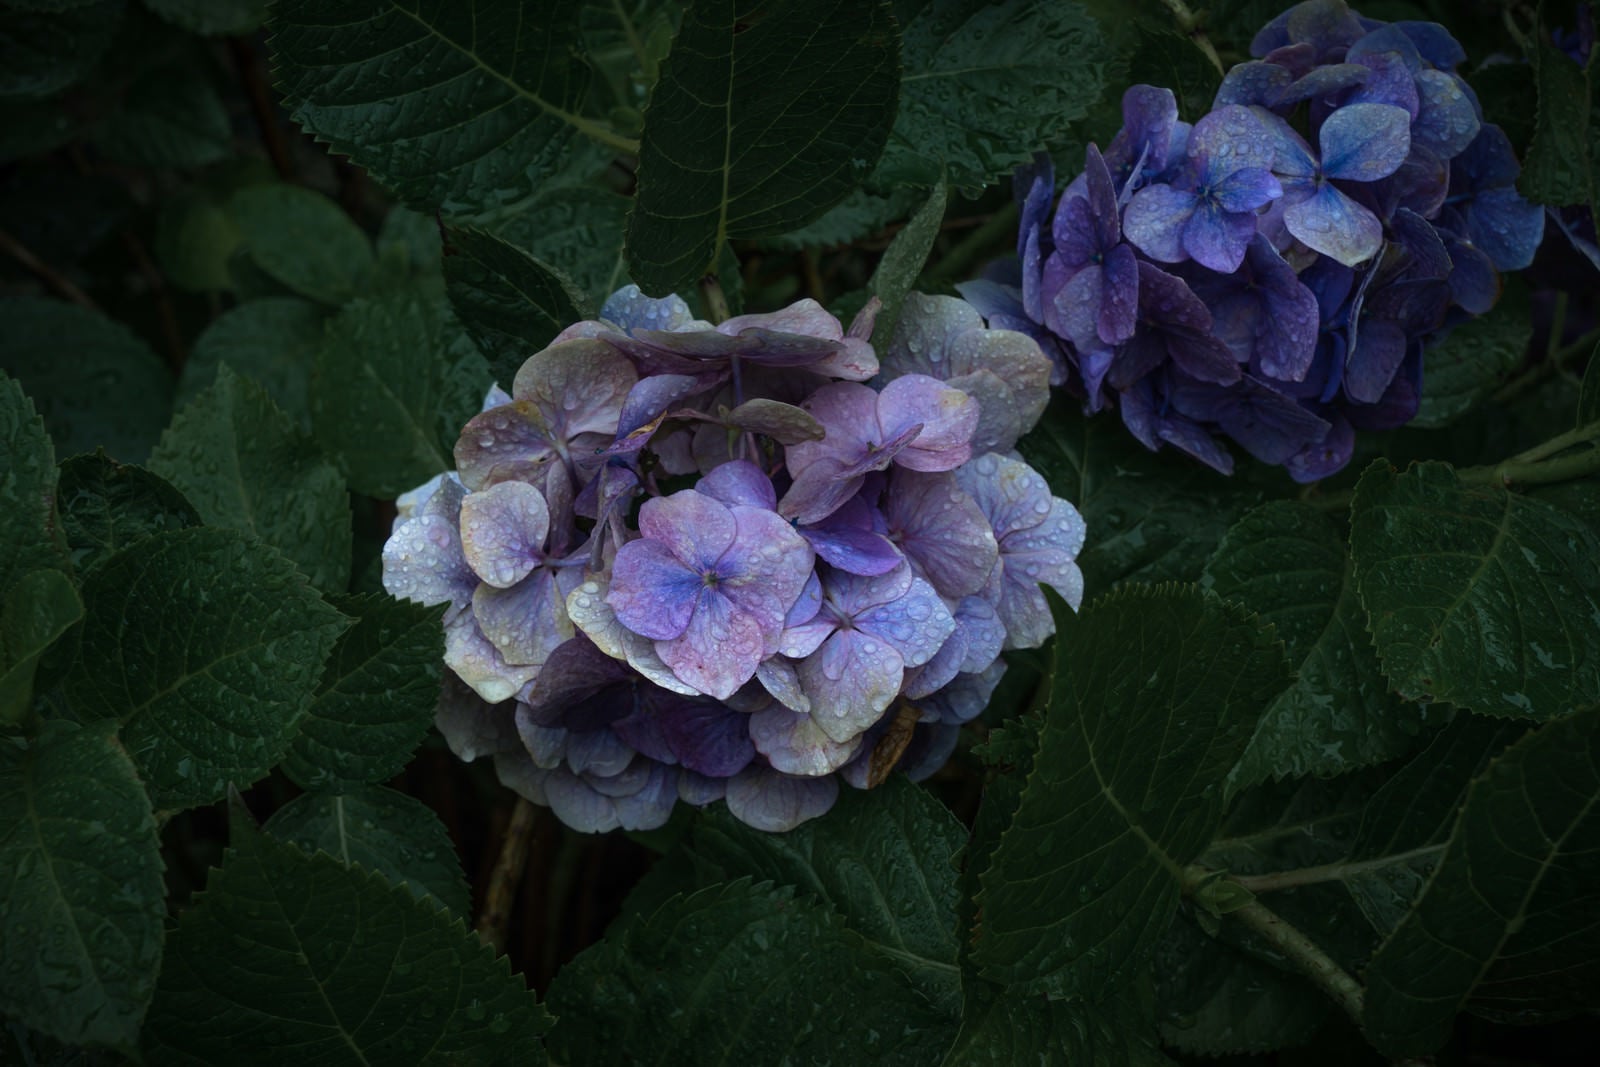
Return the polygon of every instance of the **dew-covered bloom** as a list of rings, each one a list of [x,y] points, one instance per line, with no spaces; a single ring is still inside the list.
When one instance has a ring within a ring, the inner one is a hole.
[[[1466,53],[1441,25],[1419,21],[1387,23],[1360,16],[1342,0],[1305,0],[1271,21],[1252,41],[1252,59],[1227,71],[1208,113],[1180,122],[1175,95],[1154,86],[1134,86],[1123,96],[1123,126],[1103,153],[1089,146],[1083,172],[1067,183],[1051,214],[1052,167],[1040,158],[1016,176],[1021,223],[1015,263],[998,265],[960,290],[992,326],[1030,335],[1053,362],[1052,381],[1081,396],[1087,413],[1115,407],[1128,430],[1151,450],[1172,446],[1226,474],[1234,469],[1230,441],[1261,462],[1283,466],[1299,481],[1316,481],[1349,463],[1356,430],[1402,426],[1420,406],[1424,351],[1462,323],[1489,310],[1500,296],[1500,272],[1526,267],[1543,234],[1544,215],[1515,190],[1520,168],[1504,132],[1485,122],[1473,91],[1456,71]]]
[[[812,301],[714,325],[696,320],[678,297],[652,301],[630,286],[607,302],[599,319],[573,324],[520,368],[508,393],[492,389],[482,412],[462,428],[457,469],[405,495],[384,558],[384,586],[395,596],[444,607],[447,677],[435,722],[460,758],[493,757],[500,780],[583,832],[660,827],[676,805],[724,802],[736,817],[761,830],[784,830],[829,809],[842,783],[867,789],[888,766],[920,777],[948,759],[960,725],[981,713],[1005,668],[1002,649],[1038,646],[1053,630],[1039,583],[1052,585],[1077,607],[1083,522],[1011,449],[1046,407],[1052,363],[1029,334],[986,327],[975,309],[956,298],[909,296],[894,336],[873,347],[874,303],[847,329]]]

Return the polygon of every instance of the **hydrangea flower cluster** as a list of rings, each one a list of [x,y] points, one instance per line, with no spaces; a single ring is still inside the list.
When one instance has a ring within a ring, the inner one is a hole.
[[[1142,84],[1129,89],[1122,101],[1124,125],[1103,153],[1093,144],[1051,216],[1054,176],[1047,157],[1017,177],[1021,217],[1016,269],[961,287],[992,325],[1031,333],[1055,362],[1054,380],[1082,395],[1090,412],[1115,405],[1128,429],[1152,451],[1170,444],[1227,474],[1234,463],[1222,437],[1306,483],[1334,473],[1351,460],[1355,430],[1400,427],[1419,410],[1423,349],[1456,324],[1490,309],[1500,294],[1500,272],[1527,267],[1542,236],[1544,214],[1515,191],[1520,168],[1504,131],[1484,122],[1477,98],[1455,70],[1466,54],[1441,25],[1364,19],[1339,0],[1307,0],[1271,21],[1251,43],[1254,57],[1226,73],[1210,112],[1192,125],[1180,120],[1172,92]]]
[[[456,470],[406,495],[383,557],[385,587],[395,596],[445,608],[447,685],[437,724],[461,759],[492,755],[502,781],[581,831],[661,826],[679,800],[698,806],[723,798],[735,816],[757,828],[782,831],[829,809],[843,781],[866,788],[894,769],[925,776],[950,756],[960,725],[981,713],[1004,670],[1003,649],[1040,645],[1054,630],[1042,584],[1079,605],[1082,518],[1012,451],[1048,402],[1050,361],[1027,335],[991,328],[961,299],[911,295],[881,357],[869,341],[878,305],[870,304],[848,330],[814,301],[713,324],[695,320],[681,298],[651,299],[629,286],[522,364],[508,394],[494,389],[455,447]]]

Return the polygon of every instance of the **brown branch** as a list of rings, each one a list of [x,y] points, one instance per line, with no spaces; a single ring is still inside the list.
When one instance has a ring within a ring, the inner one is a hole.
[[[534,819],[534,806],[525,798],[518,796],[505,832],[476,926],[477,934],[498,953],[503,952],[513,905],[526,863],[530,833]]]
[[[89,310],[100,313],[101,309],[81,288],[39,258],[28,248],[5,230],[0,229],[0,248],[36,276],[53,292],[65,299]]]
[[[229,48],[244,85],[268,155],[280,178],[286,181],[297,181],[291,148],[284,134],[262,62],[249,39],[235,37],[228,40]]]

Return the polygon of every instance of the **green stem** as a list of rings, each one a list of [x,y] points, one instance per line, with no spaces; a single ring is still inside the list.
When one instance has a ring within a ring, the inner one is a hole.
[[[1333,999],[1359,1027],[1362,1021],[1364,1010],[1364,990],[1360,983],[1341,967],[1306,935],[1256,900],[1228,913],[1226,917],[1241,922],[1285,957],[1314,984]]]
[[[725,294],[716,275],[708,274],[701,278],[699,284],[712,322],[717,325],[731,317],[730,310]]]
[[[1530,461],[1509,460],[1498,465],[1465,469],[1457,472],[1461,482],[1502,487],[1545,485],[1571,481],[1600,473],[1600,447],[1591,447],[1570,455],[1549,459]],[[1590,426],[1590,436],[1600,436],[1600,428]]]
[[[643,42],[639,37],[633,22],[626,12],[620,0],[612,0],[612,8],[623,29],[641,72],[648,72],[648,64]]]
[[[1226,74],[1226,69],[1215,49],[1204,32],[1199,29],[1200,18],[1193,13],[1182,0],[1163,0],[1164,4],[1173,14],[1181,31],[1190,38],[1221,74]]]
[[[1019,219],[1019,212],[1016,203],[1009,203],[996,211],[984,222],[951,248],[936,264],[922,275],[921,282],[930,286],[942,284],[954,278],[966,275],[975,261],[991,249],[997,239],[1014,231]]]
[[[1564,372],[1566,364],[1578,355],[1591,352],[1600,341],[1600,327],[1586,333],[1570,344],[1551,350],[1548,357],[1504,384],[1490,398],[1490,404],[1502,405],[1559,374]]]
[[[596,141],[608,147],[613,148],[622,153],[637,156],[640,151],[640,144],[638,140],[621,136],[602,123],[580,116],[567,114],[565,118],[575,129]]]
[[[1349,876],[1436,854],[1443,850],[1444,845],[1433,845],[1367,861],[1343,862],[1256,875],[1229,874],[1229,879],[1254,893],[1262,893],[1331,881],[1343,880]]]

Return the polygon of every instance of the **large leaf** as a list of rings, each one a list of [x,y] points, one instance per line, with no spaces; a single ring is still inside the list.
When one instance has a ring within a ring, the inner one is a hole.
[[[43,653],[82,617],[82,606],[71,580],[59,570],[41,569],[25,575],[0,593],[0,726],[24,721],[32,697],[35,672]]]
[[[1534,202],[1555,206],[1592,205],[1596,195],[1591,138],[1591,90],[1587,71],[1550,44],[1540,43],[1532,54],[1538,101],[1535,130],[1518,183],[1520,193]]]
[[[0,595],[23,575],[40,568],[65,568],[65,557],[59,542],[55,501],[57,474],[54,449],[42,422],[19,384],[0,373]]]
[[[1600,534],[1569,513],[1545,503],[1493,487],[1463,484],[1446,463],[1421,463],[1400,474],[1380,460],[1363,472],[1352,503],[1351,544],[1357,583],[1384,670],[1401,695],[1414,700],[1442,700],[1486,714],[1537,719],[1557,717],[1600,691],[1600,645],[1592,637],[1600,614]]]
[[[576,185],[559,185],[542,191],[529,205],[495,228],[498,235],[564,275],[594,308],[602,305],[606,298],[628,281],[624,268],[624,237],[629,200],[595,183]]]
[[[828,905],[878,953],[902,969],[927,996],[959,1013],[960,976],[957,970],[956,907],[959,894],[954,857],[967,838],[959,823],[930,793],[897,776],[868,792],[845,790],[828,814],[781,835],[751,830],[721,810],[710,812],[694,829],[691,847],[695,859],[722,879],[746,875],[792,887]]]
[[[932,193],[893,240],[885,251],[868,285],[868,292],[882,301],[882,307],[876,320],[875,334],[884,338],[893,337],[905,297],[915,286],[931,251],[945,213],[948,196],[945,186],[940,184]]]
[[[1512,745],[1471,787],[1442,859],[1420,902],[1378,953],[1367,972],[1366,1031],[1380,1050],[1396,1057],[1428,1053],[1447,1040],[1454,1017],[1472,996],[1480,1005],[1528,1020],[1592,1009],[1594,988],[1600,987],[1600,925],[1594,921],[1600,902],[1600,875],[1593,858],[1600,853],[1600,707],[1549,724]]]
[[[218,366],[226,365],[262,386],[282,410],[304,431],[311,428],[308,386],[314,355],[322,339],[327,310],[311,302],[291,296],[250,301],[231,309],[214,320],[196,340],[178,384],[177,404],[186,404],[215,380]]]
[[[888,187],[905,181],[929,186],[947,179],[952,185],[969,187],[987,184],[1029,160],[1033,152],[1060,138],[1071,123],[1085,116],[1101,95],[1110,56],[1097,23],[1076,3],[1038,3],[1033,0],[928,0],[899,6],[917,10],[904,24],[902,96],[892,135],[873,181]]]
[[[62,684],[68,704],[82,719],[116,718],[122,722],[122,738],[159,808],[188,807],[219,799],[230,782],[244,786],[265,774],[284,755],[307,709],[324,662],[346,620],[317,596],[293,565],[277,552],[232,531],[200,528],[149,536],[101,563],[86,575],[82,590],[86,616],[77,636],[77,662]]]
[[[835,915],[790,891],[744,879],[673,898],[648,918],[627,925],[618,936],[587,949],[559,973],[548,1000],[559,1021],[550,1038],[553,1056],[572,1067],[626,1063],[820,1063],[846,1055],[853,1061],[917,1066],[935,1062],[954,1035],[952,1022],[916,992],[894,965],[873,953]]]
[[[1458,325],[1443,341],[1425,349],[1424,377],[1427,383],[1414,424],[1421,427],[1442,427],[1481,404],[1508,376],[1522,365],[1532,333],[1531,311],[1526,287],[1514,278],[1499,303],[1486,316]]]
[[[143,341],[119,323],[77,305],[45,299],[19,297],[0,300],[0,368],[19,381],[38,409],[61,455],[74,455],[103,446],[119,460],[143,462],[170,415],[173,384],[167,369]]]
[[[357,864],[380,873],[395,885],[405,885],[416,898],[435,901],[460,918],[470,917],[470,902],[466,882],[447,830],[429,807],[413,797],[373,784],[341,794],[305,793],[277,811],[263,829],[310,852],[321,850],[348,866]]]
[[[1034,766],[1014,818],[981,878],[981,920],[973,958],[992,979],[1060,995],[1096,996],[1147,958],[1178,906],[1184,869],[1203,851],[1223,818],[1223,781],[1246,746],[1264,707],[1290,680],[1283,649],[1274,635],[1243,610],[1190,586],[1130,587],[1102,598],[1081,613],[1058,610],[1055,683]]]
[[[313,426],[318,443],[341,462],[352,489],[370,496],[392,498],[454,466],[452,451],[459,429],[477,410],[489,377],[476,351],[462,351],[451,344],[444,311],[414,292],[398,291],[376,298],[359,299],[348,305],[328,325],[315,359],[311,396]],[[463,366],[484,379],[462,390],[456,378]]]
[[[551,171],[579,119],[575,113],[588,83],[588,67],[569,49],[576,37],[577,4],[551,4],[536,0],[465,0],[455,3],[401,0],[377,5],[364,0],[283,0],[271,9],[272,45],[285,102],[294,118],[338,153],[346,154],[418,209],[456,214],[475,214],[516,202],[534,192]]]
[[[1027,992],[1020,986],[998,987],[979,979],[971,979],[982,987],[982,995],[968,1000],[960,1034],[942,1067],[1011,1067],[1022,1064],[1053,1067],[1168,1067],[1173,1063],[1160,1052],[1151,1017],[1148,989],[1138,983],[1114,991],[1100,1003],[1055,1000]]]
[[[5,914],[5,936],[0,938],[0,1012],[71,1044],[133,1046],[153,992],[162,950],[164,908],[161,861],[155,823],[141,784],[110,723],[82,727],[53,721],[33,741],[0,741],[0,908]]]
[[[338,593],[348,584],[352,536],[349,503],[341,474],[259,386],[223,365],[214,384],[178,413],[151,455],[150,469],[182,491],[208,525],[230,528],[256,536],[291,559],[317,588]]]
[[[102,453],[72,457],[61,464],[57,491],[61,524],[75,567],[84,571],[100,560],[143,538],[164,532],[202,525],[200,516],[179,491],[163,479],[141,467],[118,463]]]
[[[329,198],[304,188],[287,184],[251,185],[235,193],[226,207],[255,266],[298,295],[336,306],[356,295],[373,267],[373,256],[367,237],[344,211]]]
[[[592,316],[585,299],[560,272],[494,235],[478,230],[451,230],[444,265],[448,296],[459,318],[488,360],[496,379],[507,387],[526,358],[546,346],[566,327]]]
[[[1045,476],[1056,495],[1073,502],[1086,519],[1087,540],[1078,560],[1088,589],[1102,592],[1120,581],[1193,580],[1199,578],[1204,563],[1232,523],[1263,495],[1257,490],[1203,468],[1171,452],[1151,454],[1113,417],[1086,418],[1075,401],[1057,400],[1019,447],[1027,461]]]
[[[0,97],[38,98],[54,94],[81,80],[95,65],[113,41],[123,16],[124,0],[103,0],[92,5],[80,5],[53,12],[21,10],[11,5],[0,11],[0,39],[6,61],[0,64]]]
[[[233,845],[197,903],[184,912],[171,938],[144,1036],[145,1060],[275,1065],[287,1062],[540,1065],[546,1061],[538,1039],[549,1018],[508,966],[451,914],[372,873],[323,854],[311,854],[236,821]]]
[[[98,148],[114,161],[149,167],[195,168],[223,160],[231,154],[232,131],[228,113],[214,86],[199,66],[190,62],[180,62],[147,72],[127,90],[121,110],[110,118],[95,139]]]
[[[386,595],[335,598],[333,605],[356,621],[337,641],[319,682],[315,699],[283,766],[291,778],[308,789],[329,790],[388,779],[404,767],[432,723],[439,692],[444,646],[441,609],[396,600]]]
[[[1313,774],[1327,776],[1391,759],[1409,750],[1428,719],[1427,706],[1404,703],[1390,693],[1366,629],[1366,617],[1357,596],[1343,540],[1329,519],[1312,507],[1293,501],[1273,501],[1246,514],[1229,532],[1207,566],[1203,583],[1222,597],[1239,601],[1275,626],[1298,673],[1296,682],[1273,701],[1229,783],[1232,790],[1274,777]]]
[[[145,6],[173,24],[192,32],[208,35],[233,35],[248,34],[260,27],[266,16],[267,0],[143,0]]]
[[[756,10],[737,10],[735,0],[700,0],[688,11],[652,94],[641,142],[638,189],[627,232],[628,271],[645,292],[658,296],[689,285],[712,269],[728,238],[772,236],[811,222],[857,187],[877,161],[894,119],[899,82],[899,38],[887,0],[781,0]]]

